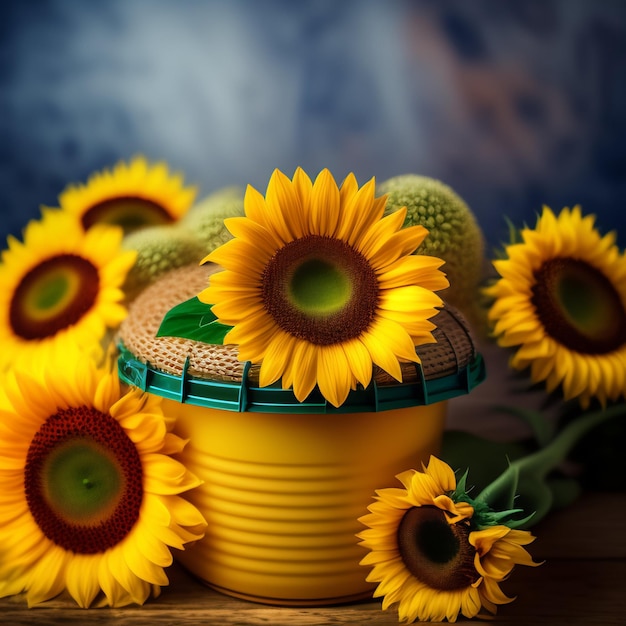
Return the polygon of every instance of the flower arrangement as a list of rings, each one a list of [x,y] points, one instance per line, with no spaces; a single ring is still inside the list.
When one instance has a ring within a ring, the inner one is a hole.
[[[272,432],[246,444],[243,439],[259,411],[280,431],[277,459],[290,444],[282,436],[308,412],[334,437],[347,415],[371,401],[386,414],[370,427],[384,448],[391,429],[410,439],[403,411],[468,392],[484,378],[483,361],[469,342],[464,366],[429,376],[427,355],[442,344],[441,316],[451,310],[447,294],[481,333],[486,326],[501,349],[511,351],[510,368],[563,406],[568,418],[555,423],[536,411],[503,406],[529,423],[537,441],[515,452],[465,433],[445,432],[439,449],[436,429],[420,460],[407,450],[385,470],[375,468],[358,485],[356,505],[342,509],[341,532],[348,535],[347,560],[356,562],[358,597],[382,597],[382,609],[396,607],[401,622],[474,618],[512,601],[499,587],[517,565],[538,566],[525,548],[534,540],[528,529],[563,501],[553,474],[585,434],[626,411],[626,263],[612,233],[603,236],[578,206],[555,214],[545,206],[534,228],[511,229],[511,241],[493,263],[496,273],[483,288],[484,241],[477,221],[463,200],[441,182],[413,175],[359,185],[352,173],[339,185],[327,169],[313,180],[299,167],[291,178],[276,169],[264,195],[254,189],[224,188],[193,206],[197,191],[163,165],[138,157],[92,176],[86,185],[70,185],[59,196],[59,208],[48,208],[24,230],[23,242],[10,236],[0,264],[0,337],[4,346],[0,365],[0,596],[23,594],[31,607],[66,592],[80,607],[142,604],[169,582],[165,573],[176,553],[184,564],[218,535],[217,524],[239,501],[259,527],[270,523],[248,493],[257,492],[277,510],[296,493],[307,499],[306,483],[284,481],[256,452],[272,445]],[[263,476],[249,474],[250,490],[235,493],[225,466],[234,462],[220,453],[198,462],[200,439],[214,439],[230,446],[220,410],[204,432],[178,408],[208,387],[214,395],[208,406],[247,413],[232,448],[250,446],[251,459],[264,465]],[[146,295],[160,292],[167,278],[175,294],[192,293],[148,314],[152,341],[168,341],[183,364],[155,368],[128,353],[126,326]],[[315,517],[324,480],[307,475],[313,504],[301,504],[298,537],[319,536],[328,520]],[[309,469],[326,442],[306,426],[303,439],[311,439]],[[230,363],[217,380],[206,380],[200,364]],[[289,539],[292,509],[268,533]],[[229,522],[246,546],[253,529],[233,518]],[[354,489],[344,483],[323,489],[345,493]],[[352,458],[342,442],[333,442],[343,457]],[[468,336],[471,328],[454,317],[454,323]],[[163,381],[161,399],[150,384]],[[268,544],[256,551],[280,551]]]

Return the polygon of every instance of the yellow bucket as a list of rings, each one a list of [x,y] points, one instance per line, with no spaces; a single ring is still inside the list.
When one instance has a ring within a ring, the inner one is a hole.
[[[207,268],[195,266],[174,270],[146,289],[132,304],[120,329],[118,370],[122,381],[164,398],[164,410],[177,420],[176,433],[190,440],[180,458],[204,483],[186,495],[209,521],[206,536],[177,556],[184,566],[205,583],[228,594],[260,602],[287,605],[328,605],[369,597],[374,587],[365,581],[368,570],[358,564],[365,553],[355,536],[362,528],[357,519],[366,513],[376,489],[396,485],[395,474],[419,466],[432,454],[439,453],[448,399],[468,392],[484,378],[484,366],[461,316],[448,306],[435,317],[434,343],[417,347],[422,364],[404,364],[402,385],[377,370],[368,388],[351,391],[341,408],[330,407],[317,389],[302,403],[279,385],[259,388],[257,371],[239,361],[235,347],[202,344],[186,339],[156,336],[161,320],[170,308],[199,292],[207,280]]]
[[[358,565],[365,552],[354,535],[364,528],[356,520],[365,513],[377,487],[393,486],[396,473],[419,465],[439,450],[445,417],[445,402],[427,406],[366,413],[325,414],[230,413],[166,400],[165,411],[177,417],[177,433],[190,440],[180,459],[205,483],[187,495],[205,516],[209,525],[205,537],[177,558],[191,572],[216,590],[254,601],[287,605],[333,604],[372,596],[373,586],[365,581],[367,571]]]

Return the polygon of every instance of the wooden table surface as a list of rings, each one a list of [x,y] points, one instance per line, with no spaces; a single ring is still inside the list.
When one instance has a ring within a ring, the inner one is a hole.
[[[459,620],[467,624],[506,624],[563,626],[576,625],[597,626],[626,625],[626,493],[587,493],[566,509],[551,513],[531,530],[538,538],[529,548],[534,560],[546,562],[539,568],[517,567],[501,587],[509,596],[517,595],[517,601],[500,607],[495,620]],[[171,581],[158,599],[148,601],[144,606],[119,609],[79,609],[69,600],[62,597],[35,609],[27,609],[23,597],[0,598],[0,624],[9,626],[78,624],[83,625],[101,624],[154,626],[225,625],[278,626],[289,625],[316,626],[341,624],[390,626],[398,624],[397,614],[392,610],[382,612],[379,599],[334,607],[298,608],[273,607],[231,598],[209,589],[188,574],[177,564],[167,571]],[[452,401],[448,426],[467,429],[497,439],[514,439],[527,434],[518,422],[490,412],[488,408],[507,386],[503,377],[507,367],[499,351],[488,348],[482,352],[486,357],[489,376],[480,392]],[[525,400],[534,401],[530,394]]]
[[[517,595],[517,601],[500,607],[495,621],[462,620],[469,624],[542,624],[554,626],[578,625],[603,626],[626,625],[626,496],[622,493],[585,493],[575,504],[564,510],[552,513],[532,530],[538,538],[529,548],[535,560],[546,560],[540,568],[517,567],[502,589],[510,595]],[[262,605],[228,597],[207,588],[175,565],[169,571],[171,583],[157,600],[151,600],[141,607],[81,610],[73,607],[69,600],[63,598],[52,601],[40,608],[26,609],[23,598],[15,597],[0,600],[0,623],[8,626],[80,624],[101,624],[157,626],[220,624],[257,626],[363,624],[390,626],[399,624],[394,610],[382,611],[380,601],[374,600],[342,606],[317,608],[287,608]]]

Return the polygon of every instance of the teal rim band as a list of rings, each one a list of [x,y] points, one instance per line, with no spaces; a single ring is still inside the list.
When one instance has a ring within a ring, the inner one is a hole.
[[[172,400],[197,406],[239,412],[280,413],[341,413],[374,412],[432,404],[466,394],[485,379],[486,374],[484,360],[478,352],[468,365],[452,374],[438,378],[426,380],[419,364],[415,364],[418,375],[416,382],[387,385],[378,384],[374,381],[365,389],[360,388],[350,392],[345,402],[339,407],[334,407],[315,389],[303,402],[299,402],[290,389],[284,390],[277,384],[263,388],[249,385],[247,381],[249,362],[244,365],[243,382],[225,382],[190,376],[185,365],[182,377],[158,370],[140,361],[121,344],[119,344],[118,371],[121,380],[142,390]]]

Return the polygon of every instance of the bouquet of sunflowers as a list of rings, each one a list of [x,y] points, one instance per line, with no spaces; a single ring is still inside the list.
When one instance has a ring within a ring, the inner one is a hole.
[[[148,392],[144,362],[136,365],[141,374],[134,377],[115,364],[124,346],[118,330],[141,295],[178,269],[208,264],[215,267],[205,286],[156,321],[159,335],[211,346],[235,346],[244,375],[253,374],[257,396],[270,389],[274,404],[289,396],[289,406],[327,413],[339,420],[352,402],[387,396],[378,373],[403,386],[408,407],[418,387],[423,401],[428,389],[424,351],[439,341],[437,318],[447,306],[460,311],[464,332],[492,339],[511,353],[510,366],[564,409],[558,422],[534,411],[504,406],[530,424],[537,442],[512,456],[494,443],[488,455],[477,453],[476,438],[466,433],[444,433],[442,449],[378,485],[354,520],[358,531],[351,534],[368,594],[382,598],[383,609],[396,606],[401,621],[473,618],[512,600],[499,587],[517,565],[536,566],[526,547],[534,538],[528,529],[562,501],[563,483],[552,474],[585,434],[626,411],[626,262],[611,233],[603,235],[578,206],[555,214],[545,206],[534,227],[511,228],[511,238],[485,277],[483,240],[477,221],[463,200],[441,182],[412,174],[360,186],[352,173],[339,185],[326,169],[313,180],[299,167],[291,178],[276,170],[264,195],[255,189],[224,188],[196,203],[197,191],[163,164],[151,164],[139,157],[62,191],[58,204],[27,225],[21,239],[10,237],[0,265],[0,382],[0,596],[23,594],[30,607],[67,592],[80,607],[142,604],[167,584],[174,551],[193,554],[213,525],[196,494],[207,479],[186,463],[185,449],[195,443],[182,432],[163,398]],[[466,393],[484,378],[481,357],[472,350],[463,379]],[[576,493],[576,479],[567,481],[567,494]]]

